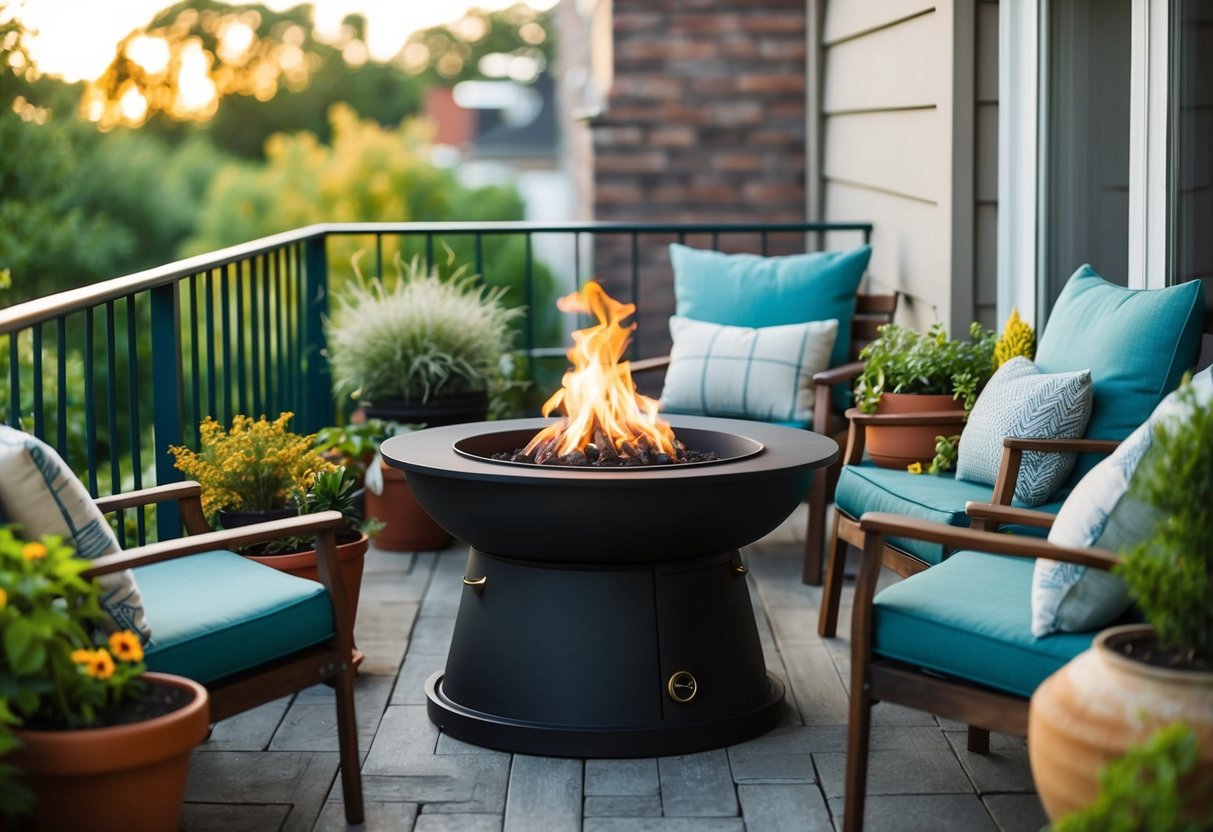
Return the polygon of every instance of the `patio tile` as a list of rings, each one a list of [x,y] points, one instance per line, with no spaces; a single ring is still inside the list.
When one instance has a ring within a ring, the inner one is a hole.
[[[425,653],[445,657],[448,651],[456,619],[452,616],[437,616],[428,614],[428,608],[423,608],[423,614],[417,619],[408,642],[408,655]]]
[[[982,802],[974,795],[915,795],[895,797],[870,795],[865,804],[864,829],[868,832],[987,832],[997,832],[997,828]],[[842,828],[843,800],[830,800],[838,828]]]
[[[405,637],[387,637],[383,638],[356,638],[356,646],[366,655],[358,671],[358,676],[385,676],[394,677],[398,672],[404,659],[408,642]]]
[[[423,610],[426,615],[455,616],[463,593],[462,580],[467,563],[468,547],[464,544],[444,551],[436,557],[435,566],[423,602]]]
[[[492,749],[476,745],[456,739],[445,733],[440,733],[435,751],[435,755],[451,755],[474,754],[496,756],[507,758],[511,755],[508,752]]]
[[[948,751],[950,747],[942,732],[933,726],[889,726],[872,731],[870,735],[870,746],[872,750]],[[833,752],[845,753],[847,744],[847,725],[809,726],[801,733],[806,749],[814,753]]]
[[[624,817],[628,818],[649,817],[659,817],[663,814],[660,795],[639,796],[623,795],[613,796],[590,796],[585,798],[583,813],[584,817]]]
[[[454,771],[461,777],[474,777],[470,798],[462,801],[426,802],[422,808],[423,816],[428,813],[444,813],[467,814],[493,813],[499,820],[506,807],[507,790],[511,767],[511,756],[503,754],[487,755],[453,755],[434,759],[441,761],[452,761]]]
[[[585,761],[584,792],[586,796],[652,796],[660,794],[658,763],[656,758],[635,758],[633,759],[591,759]]]
[[[426,700],[424,685],[429,676],[445,667],[446,657],[445,653],[419,653],[411,650],[406,655],[390,700],[391,705],[424,705]]]
[[[848,700],[837,671],[824,647],[817,646],[798,646],[781,651],[788,671],[787,681],[793,688],[804,725],[824,725],[845,723],[848,709]]]
[[[503,832],[534,832],[538,830],[574,830],[578,827],[582,811],[583,764],[581,760],[540,757],[519,754],[514,756],[510,773],[503,828]]]
[[[510,760],[474,755],[412,759],[404,764],[392,775],[364,774],[364,794],[367,801],[423,803],[421,812],[494,813],[499,816],[504,810]]]
[[[833,830],[828,808],[819,790],[811,785],[803,784],[741,785],[738,790],[746,832],[811,832]]]
[[[420,609],[419,602],[400,602],[372,601],[365,603],[360,599],[355,629],[355,641],[368,640],[398,639],[403,642],[408,639]]]
[[[395,832],[412,829],[417,817],[419,806],[414,803],[374,802],[364,802],[365,821],[363,825],[351,826],[346,823],[343,804],[338,801],[330,801],[324,807],[314,828],[315,832],[335,832],[339,830],[358,830],[358,832]],[[340,792],[339,781],[335,791]]]
[[[946,735],[962,765],[980,794],[995,792],[1002,793],[1034,793],[1035,788],[1030,769],[1026,746],[996,748],[992,735],[991,752],[983,755],[967,751],[967,733],[950,732]]]
[[[745,832],[745,827],[741,818],[681,818],[661,817],[615,818],[594,817],[585,819],[582,828],[583,832]]]
[[[503,821],[500,815],[494,814],[421,814],[412,832],[501,832]]]
[[[338,755],[333,753],[287,752],[208,752],[193,755],[185,799],[189,802],[237,804],[270,804],[292,806],[283,830],[310,829],[318,816],[338,768]]]
[[[196,751],[262,751],[268,748],[292,701],[292,696],[286,696],[245,712],[216,723],[208,741],[197,747]]]
[[[180,829],[184,832],[262,832],[281,829],[292,807],[288,805],[254,805],[203,803],[186,803],[183,808]]]
[[[780,727],[756,739],[727,748],[733,781],[739,784],[748,783],[812,783],[816,782],[810,750],[807,742],[809,729],[801,727]]]
[[[961,793],[973,793],[973,786],[952,751],[872,750],[869,755],[868,795],[891,795]],[[814,755],[814,759],[824,792],[828,798],[841,797],[844,793],[845,753],[828,752]]]
[[[300,693],[285,715],[270,745],[270,751],[339,751],[336,723],[335,695],[332,689],[323,685],[317,685]],[[386,677],[364,676],[357,680],[355,688],[355,704],[359,749],[364,754],[369,750],[392,688],[392,680]]]
[[[662,757],[658,759],[659,776],[664,814],[668,817],[727,817],[738,815],[738,806],[727,755],[724,748],[681,756]]]
[[[433,758],[439,730],[429,720],[424,706],[389,706],[384,713],[377,733],[363,767],[364,774],[375,774],[390,775],[403,772],[411,762],[419,759],[428,760]]]
[[[988,795],[983,798],[986,805],[997,825],[1004,832],[1037,832],[1050,822],[1038,797],[1034,794],[1023,794],[1021,795]]]

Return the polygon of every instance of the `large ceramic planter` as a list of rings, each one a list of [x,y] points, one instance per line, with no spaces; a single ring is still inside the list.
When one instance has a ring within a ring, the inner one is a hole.
[[[886,425],[867,425],[865,429],[865,448],[874,463],[881,467],[903,469],[913,462],[928,463],[935,457],[936,436],[960,433],[963,426],[964,411],[963,404],[949,395],[898,394],[883,393],[878,403],[876,414],[907,414],[940,411],[955,411],[958,417],[955,425],[896,426]]]
[[[487,417],[488,403],[487,391],[460,394],[433,396],[424,402],[404,399],[380,401],[364,407],[365,417],[392,421],[402,424],[423,424],[428,428],[483,420]]]
[[[78,829],[94,832],[172,832],[178,829],[192,750],[205,739],[209,728],[209,700],[205,687],[187,678],[150,672],[143,676],[148,682],[190,691],[193,700],[178,710],[140,722],[124,725],[73,730],[16,730],[24,746],[5,758],[23,770],[23,781],[34,791],[37,801],[32,815],[25,819],[29,829],[56,831]]]
[[[1092,646],[1044,681],[1031,698],[1028,744],[1032,772],[1041,800],[1051,820],[1092,803],[1098,792],[1098,773],[1109,761],[1121,757],[1130,746],[1141,743],[1162,726],[1183,719],[1196,733],[1201,755],[1198,777],[1213,774],[1213,672],[1180,671],[1160,668],[1127,658],[1115,647],[1127,641],[1153,639],[1150,625],[1125,625],[1100,632]],[[1213,795],[1204,794],[1202,804],[1205,818],[1213,808]]]
[[[366,553],[369,547],[369,540],[366,534],[360,534],[356,540],[338,544],[337,550],[343,585],[346,589],[350,632],[352,633],[356,617]],[[297,553],[261,555],[244,555],[249,559],[293,575],[318,582],[317,553],[315,549]]]
[[[383,522],[384,526],[376,539],[377,548],[392,551],[424,551],[444,549],[451,542],[452,536],[432,519],[415,498],[403,471],[381,462],[383,488],[381,494],[376,494],[368,488],[366,495],[366,512],[368,517],[373,517]]]

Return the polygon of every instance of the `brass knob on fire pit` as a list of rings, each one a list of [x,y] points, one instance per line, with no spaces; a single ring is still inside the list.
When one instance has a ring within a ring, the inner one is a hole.
[[[694,699],[698,691],[698,683],[694,676],[688,671],[680,670],[671,675],[667,684],[667,690],[670,697],[678,703],[687,703]]]
[[[734,563],[733,568],[734,572],[739,575],[746,575],[748,572],[748,568],[744,564],[740,563]]]
[[[479,594],[485,586],[487,581],[487,577],[481,577],[476,579],[472,579],[465,576],[462,580],[464,586],[471,588],[475,594]]]

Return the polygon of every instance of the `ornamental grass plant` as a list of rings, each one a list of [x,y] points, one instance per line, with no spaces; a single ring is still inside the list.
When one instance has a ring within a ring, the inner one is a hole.
[[[325,323],[327,346],[335,394],[368,403],[402,400],[425,403],[434,396],[487,391],[491,396],[509,387],[503,362],[513,348],[514,334],[510,324],[524,313],[521,308],[507,308],[500,302],[505,289],[485,287],[463,268],[446,280],[414,258],[407,266],[397,257],[397,279],[364,278],[354,261],[355,276],[334,293],[332,313]]]
[[[22,745],[13,728],[70,729],[125,721],[124,711],[137,703],[144,692],[142,643],[135,633],[123,630],[103,637],[98,623],[106,616],[100,605],[101,589],[98,582],[81,577],[92,562],[75,556],[73,549],[52,535],[30,542],[20,540],[9,525],[0,527],[0,818],[29,810],[32,795],[15,779],[16,771],[2,756]]]
[[[176,468],[201,485],[203,511],[213,526],[218,511],[270,511],[289,507],[296,496],[307,492],[316,475],[334,469],[314,447],[314,436],[292,433],[287,426],[294,413],[284,412],[272,421],[263,416],[256,420],[244,415],[236,415],[229,431],[209,416],[200,425],[201,444],[198,452],[183,446],[170,446],[169,451],[174,455]]]

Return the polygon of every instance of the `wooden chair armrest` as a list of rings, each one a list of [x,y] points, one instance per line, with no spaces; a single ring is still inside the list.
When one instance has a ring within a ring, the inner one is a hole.
[[[1031,536],[979,531],[911,518],[886,512],[867,512],[860,518],[860,526],[865,533],[886,536],[906,537],[941,544],[952,549],[971,549],[992,553],[1033,559],[1046,558],[1105,570],[1109,570],[1122,560],[1115,552],[1096,548],[1063,547],[1052,544],[1041,538]]]
[[[854,361],[816,373],[813,377],[814,385],[832,385],[848,381],[859,375],[865,367],[866,362]]]
[[[1097,453],[1108,454],[1114,451],[1121,443],[1115,440],[1077,439],[1031,439],[1015,437],[1005,437],[1003,441],[1004,448],[1026,451],[1066,453]]]
[[[226,549],[279,539],[294,535],[331,533],[342,526],[344,520],[339,511],[326,511],[245,526],[234,529],[209,532],[176,539],[148,544],[97,558],[84,574],[89,578],[169,560],[188,555],[219,549]]]
[[[998,524],[1012,524],[1049,529],[1052,525],[1057,515],[1051,513],[991,503],[968,501],[965,508],[966,514],[971,518],[977,520],[993,521]]]
[[[629,363],[631,374],[648,372],[669,367],[670,361],[670,355],[656,357],[636,360]]]
[[[98,497],[94,501],[100,512],[105,513],[162,502],[200,497],[202,487],[195,481],[184,481],[156,486],[109,496]]]

